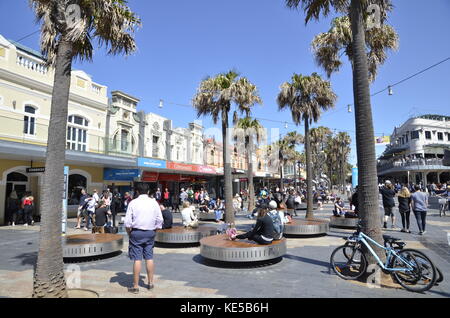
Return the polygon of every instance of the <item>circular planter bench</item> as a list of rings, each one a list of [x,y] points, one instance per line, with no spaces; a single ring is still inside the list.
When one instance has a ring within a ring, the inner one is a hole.
[[[115,253],[121,251],[123,244],[123,236],[116,234],[81,234],[79,235],[71,235],[63,237],[63,258],[76,258],[95,257]]]
[[[359,221],[359,218],[347,218],[343,217],[331,216],[330,219],[330,226],[336,228],[341,228],[356,229]]]
[[[284,224],[284,229],[283,233],[287,235],[307,236],[314,235],[322,235],[327,233],[329,229],[329,221],[320,219],[310,219],[312,220],[293,218],[291,223]]]
[[[191,228],[186,228],[183,226],[176,226],[170,229],[157,230],[155,240],[155,242],[159,243],[178,244],[186,244],[199,243],[202,238],[213,235],[217,234],[217,229],[214,227],[199,227],[195,229]]]
[[[248,240],[237,240],[231,241],[225,233],[221,235],[217,235],[204,238],[200,241],[200,253],[202,257],[211,260],[223,262],[241,262],[249,263],[265,261],[276,259],[282,257],[286,252],[286,238],[278,241],[274,241],[269,245],[260,245]]]

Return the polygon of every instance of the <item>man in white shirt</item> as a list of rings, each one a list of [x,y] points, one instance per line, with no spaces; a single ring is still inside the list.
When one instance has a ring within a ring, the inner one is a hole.
[[[159,206],[155,199],[148,196],[148,185],[144,183],[137,185],[135,191],[139,194],[138,198],[130,202],[128,206],[124,222],[129,238],[129,259],[134,261],[133,272],[133,287],[128,290],[136,295],[139,291],[138,286],[143,258],[145,259],[148,278],[148,289],[153,289],[153,276],[154,270],[153,255],[154,239],[156,234],[155,230],[162,228],[163,220],[162,214]]]

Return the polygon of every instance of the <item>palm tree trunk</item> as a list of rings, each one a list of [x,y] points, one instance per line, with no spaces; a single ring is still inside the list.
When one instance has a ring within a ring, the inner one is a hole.
[[[363,17],[364,13],[363,2],[359,0],[351,0],[350,14],[353,38],[353,78],[355,109],[356,141],[357,149],[357,158],[359,171],[359,188],[358,186],[360,213],[362,221],[363,232],[379,243],[383,243],[382,237],[380,215],[378,204],[378,191],[377,180],[376,157],[374,138],[374,133],[371,106],[368,73],[367,56],[365,48],[365,35]],[[369,264],[375,264],[375,259],[370,253],[366,252]],[[382,258],[385,256],[381,249],[376,249],[377,254]]]
[[[280,161],[280,191],[282,192],[284,188],[283,186],[284,182],[283,183],[284,176],[284,172],[283,174],[284,168],[284,161],[282,158]]]
[[[255,193],[253,181],[253,147],[254,149],[253,142],[253,136],[249,136],[248,147],[247,151],[248,169],[247,173],[248,175],[248,201],[249,199],[248,207],[248,211],[251,212],[255,207]]]
[[[64,172],[68,107],[71,77],[71,68],[73,55],[71,43],[62,40],[59,45],[56,59],[54,83],[51,106],[51,114],[48,132],[48,140],[44,178],[41,199],[41,214],[40,239],[38,256],[33,285],[33,298],[46,298],[67,297],[67,292],[65,279],[61,237],[62,233],[62,203],[64,184]]]
[[[224,175],[224,183],[225,205],[225,219],[226,223],[234,225],[234,214],[233,203],[232,186],[231,165],[230,150],[228,146],[228,113],[224,112],[222,114],[222,127],[223,149]]]
[[[310,140],[309,131],[309,118],[305,118],[305,147],[306,163],[307,185],[307,206],[306,219],[310,219],[314,218],[313,209],[313,204],[312,183],[312,179],[311,154]]]

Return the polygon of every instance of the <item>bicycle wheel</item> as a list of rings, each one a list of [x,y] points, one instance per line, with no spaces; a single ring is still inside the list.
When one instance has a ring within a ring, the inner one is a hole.
[[[348,245],[344,245],[335,249],[332,254],[330,258],[330,264],[334,272],[340,277],[347,280],[351,280],[356,279],[360,277],[365,273],[367,266],[367,261],[361,249],[357,247],[353,247]]]
[[[394,257],[390,267],[393,269],[405,268],[409,267],[405,264],[407,263],[414,268],[412,270],[396,271],[392,272],[393,276],[402,287],[410,291],[417,292],[423,292],[428,290],[433,287],[436,282],[437,276],[437,272],[435,267],[431,260],[423,253],[419,251],[411,249],[405,249],[398,252],[399,257]]]
[[[355,243],[347,243],[344,245],[343,252],[344,256],[348,259],[346,260],[350,260],[351,256],[352,256],[353,250],[355,247],[360,248],[360,245],[356,246]],[[360,254],[356,254],[354,255],[353,256],[353,262],[359,263],[361,261],[359,257]]]

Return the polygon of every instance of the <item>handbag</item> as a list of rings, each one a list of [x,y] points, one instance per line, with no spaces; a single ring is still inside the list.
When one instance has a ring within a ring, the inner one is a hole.
[[[236,236],[237,236],[237,232],[235,228],[230,228],[226,230],[226,234],[229,240],[235,240]]]

